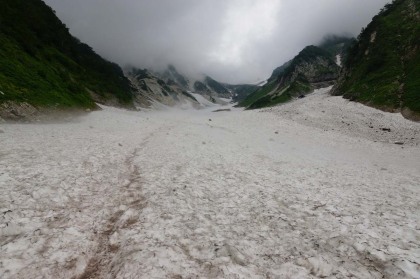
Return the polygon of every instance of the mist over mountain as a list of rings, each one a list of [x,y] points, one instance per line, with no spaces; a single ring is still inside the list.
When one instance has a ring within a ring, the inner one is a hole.
[[[261,1],[254,3],[249,1],[207,2],[194,2],[170,3],[163,0],[153,3],[125,1],[116,8],[112,2],[102,2],[101,6],[95,5],[95,0],[86,4],[76,0],[71,7],[67,3],[50,0],[53,9],[40,0],[30,0],[26,5],[20,0],[13,4],[5,1],[1,19],[2,63],[0,100],[4,117],[9,118],[14,115],[24,115],[14,110],[33,111],[39,108],[95,108],[97,103],[138,108],[156,105],[177,106],[181,103],[197,108],[202,104],[196,97],[205,102],[221,104],[232,98],[246,108],[258,108],[275,105],[306,96],[315,89],[333,85],[339,79],[332,93],[385,110],[400,111],[407,117],[417,119],[418,109],[417,85],[418,7],[417,1],[397,0],[385,5],[365,29],[362,24],[368,9],[361,12],[356,0],[338,6],[326,0],[316,4],[308,2],[298,4],[287,1]],[[362,31],[356,40],[352,35],[362,27]],[[353,14],[353,19],[348,21],[347,14]],[[79,34],[76,26],[84,26]],[[113,52],[105,50],[112,44]],[[74,37],[73,29],[81,39]],[[298,46],[309,41],[299,50]],[[204,19],[212,19],[212,25]],[[75,7],[84,8],[75,12]],[[68,22],[70,28],[60,20]]]
[[[218,1],[210,0],[197,1],[193,0],[175,1],[166,0],[148,1],[123,0],[119,1],[103,0],[74,0],[70,1],[54,0],[45,0],[56,12],[59,17],[69,28],[74,35],[91,46],[102,56],[123,66],[129,64],[139,68],[146,68],[154,70],[165,70],[168,64],[172,64],[189,76],[206,74],[221,82],[235,83],[254,83],[269,77],[273,69],[298,54],[305,46],[318,43],[327,34],[348,34],[352,36],[359,34],[362,27],[367,25],[371,19],[388,0],[372,0],[368,1],[358,0],[342,1],[328,0],[316,1],[266,0],[259,1],[243,0]]]
[[[360,278],[367,279],[390,278],[409,279],[420,278],[419,250],[420,194],[420,0],[368,0],[0,0],[0,279],[34,278],[61,279],[126,278]]]

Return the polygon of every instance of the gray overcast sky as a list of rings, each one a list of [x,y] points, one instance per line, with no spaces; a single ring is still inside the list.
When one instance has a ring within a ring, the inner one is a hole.
[[[91,46],[100,55],[123,66],[128,64],[143,68],[161,69],[170,63],[175,65],[179,70],[193,77],[205,72],[218,80],[232,83],[247,82],[254,82],[268,78],[274,68],[292,58],[306,45],[318,43],[324,35],[349,33],[356,36],[370,21],[389,0],[117,0],[43,0],[56,11],[58,16],[69,28],[72,34]]]

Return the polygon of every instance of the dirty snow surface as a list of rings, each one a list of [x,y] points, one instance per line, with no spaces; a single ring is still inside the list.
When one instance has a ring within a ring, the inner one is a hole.
[[[398,114],[385,113],[326,94],[326,90],[321,90],[307,97],[285,105],[260,111],[244,111],[237,109],[220,112],[184,110],[173,110],[150,112],[130,112],[109,108],[63,123],[35,124],[0,124],[0,278],[302,278],[420,278],[420,125],[404,119]]]

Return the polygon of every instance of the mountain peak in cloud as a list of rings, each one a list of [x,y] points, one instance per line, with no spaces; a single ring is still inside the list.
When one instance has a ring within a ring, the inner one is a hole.
[[[128,64],[138,67],[161,70],[172,64],[189,76],[199,73],[206,73],[218,80],[232,83],[253,82],[269,77],[272,69],[291,59],[304,46],[317,43],[325,34],[340,34],[347,33],[355,36],[389,0],[351,0],[347,1],[325,0],[316,1],[308,0],[297,1],[287,0],[261,0],[257,1],[247,0],[185,0],[181,1],[161,0],[154,1],[142,0],[92,0],[88,1],[80,0],[65,1],[59,0],[44,0],[57,11],[58,16],[67,24],[73,34],[89,44],[101,55],[124,66]]]

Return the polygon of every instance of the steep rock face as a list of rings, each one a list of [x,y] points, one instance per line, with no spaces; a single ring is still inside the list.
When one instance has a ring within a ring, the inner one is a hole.
[[[271,106],[288,101],[292,99],[306,94],[312,91],[316,88],[322,87],[330,85],[337,79],[340,67],[336,63],[332,54],[326,50],[315,46],[308,46],[301,51],[295,58],[274,70],[272,75],[269,79],[267,84],[247,97],[240,105],[251,109]]]
[[[293,60],[291,60],[287,62],[273,70],[272,74],[268,80],[268,82],[270,82],[276,79],[282,74],[283,74],[286,69],[291,65],[292,61]]]
[[[197,93],[207,95],[211,97],[218,98],[216,97],[223,98],[230,98],[234,95],[232,91],[228,89],[225,85],[219,82],[208,76],[207,76],[201,81],[196,81],[194,84],[194,91]]]
[[[181,89],[186,92],[191,92],[199,94],[209,101],[215,103],[226,103],[219,98],[233,99],[233,101],[238,102],[242,100],[247,96],[260,87],[256,85],[243,84],[235,85],[220,82],[215,80],[209,76],[205,76],[201,79],[193,82],[183,74],[178,71],[173,65],[169,65],[166,71],[154,73],[154,75],[165,81],[168,86],[174,86]]]
[[[222,84],[208,76],[207,75],[204,81],[207,86],[210,90],[218,95],[218,97],[229,98],[231,98],[233,95],[231,91]]]
[[[96,108],[95,102],[128,107],[132,107],[132,89],[130,83],[118,65],[105,60],[98,55],[87,45],[81,42],[70,34],[67,27],[57,18],[53,10],[40,0],[0,0],[0,105],[4,103],[10,104],[1,108],[9,107],[12,103],[19,108],[19,104],[25,104],[43,109],[84,108]]]
[[[136,89],[135,98],[136,104],[142,107],[150,107],[157,104],[161,104],[171,106],[186,104],[198,108],[200,103],[189,93],[171,79],[168,80],[173,82],[167,83],[163,80],[153,75],[152,73],[145,69],[134,69],[127,73],[129,78]]]
[[[224,86],[211,78],[206,76],[202,81],[198,80],[192,83],[191,83],[189,78],[188,78],[177,70],[174,65],[169,65],[166,70],[162,72],[158,72],[154,73],[154,75],[165,82],[169,86],[179,89],[183,92],[189,94],[191,94],[187,92],[192,92],[197,93],[201,95],[207,100],[213,103],[225,103],[218,99],[222,97],[229,98],[231,94]]]
[[[160,73],[156,73],[156,75],[162,79],[167,83],[171,85],[176,84],[184,90],[188,91],[189,89],[190,91],[190,81],[185,76],[178,72],[174,65],[169,65],[167,69],[164,72]]]
[[[290,70],[291,74],[288,78],[292,81],[296,79],[300,75],[306,78],[309,83],[313,83],[328,82],[337,79],[338,75],[339,68],[337,64],[329,57],[323,54],[322,52],[318,53],[310,53],[310,52],[319,50],[311,46],[304,49],[303,52],[308,52],[306,57],[300,57],[291,64],[295,68]]]
[[[342,95],[346,98],[387,111],[397,112],[401,111],[405,117],[419,121],[420,117],[420,57],[419,53],[420,39],[420,2],[415,0],[397,0],[390,4],[386,5],[381,11],[361,33],[356,43],[350,48],[348,56],[344,63],[340,77],[332,92],[335,95]]]

